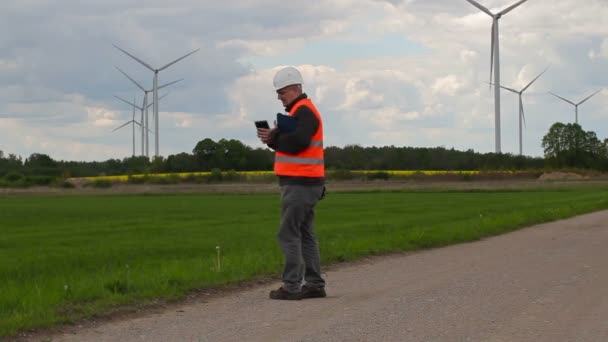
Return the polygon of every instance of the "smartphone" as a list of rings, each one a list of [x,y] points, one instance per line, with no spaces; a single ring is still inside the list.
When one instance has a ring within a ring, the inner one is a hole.
[[[255,121],[255,124],[256,128],[262,128],[269,129],[270,127],[267,121],[265,120],[261,120],[263,121]]]

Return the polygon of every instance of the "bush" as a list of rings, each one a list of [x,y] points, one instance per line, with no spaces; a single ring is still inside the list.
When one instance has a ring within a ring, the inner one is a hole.
[[[111,181],[105,180],[98,180],[100,179],[96,180],[91,184],[94,188],[109,188],[113,185]]]
[[[30,184],[28,183],[26,178],[23,178],[16,181],[12,182],[5,181],[6,187],[17,188],[27,188]]]
[[[28,179],[23,174],[16,172],[9,172],[4,176],[3,181],[3,186],[6,187],[28,187],[29,185]]]
[[[203,183],[207,182],[207,176],[203,175],[190,174],[186,176],[182,178],[181,177],[181,182],[186,183],[194,183],[196,184]]]
[[[351,171],[346,169],[338,169],[328,172],[328,174],[329,178],[337,180],[351,180],[355,178],[355,174]]]
[[[25,179],[25,177],[23,174],[16,172],[8,172],[4,177],[5,181],[10,184],[11,183],[16,183]]]
[[[146,174],[142,176],[134,176],[130,174],[127,178],[127,183],[132,184],[143,184],[148,182],[150,177],[148,176],[150,175]]]
[[[429,175],[428,175],[423,172],[419,170],[416,170],[415,172],[410,175],[406,176],[407,179],[419,181],[427,179],[433,176]]]
[[[273,173],[269,173],[267,174],[251,174],[243,175],[242,177],[246,182],[253,183],[265,183],[272,182],[276,181],[277,176]]]
[[[224,174],[222,176],[222,180],[225,181],[237,181],[241,180],[241,177],[237,171],[233,170],[229,170]]]
[[[375,172],[367,173],[365,177],[369,180],[388,180],[389,178],[389,173],[384,171],[377,171]]]
[[[57,178],[52,176],[29,176],[25,178],[28,185],[48,186],[50,185],[57,180]]]
[[[151,184],[167,185],[168,184],[177,184],[181,181],[180,180],[179,176],[175,175],[169,175],[171,176],[166,176],[150,177],[148,181]]]
[[[68,181],[59,179],[56,179],[51,185],[55,187],[67,189],[75,188],[75,185],[72,183]]]
[[[210,182],[221,182],[222,180],[222,174],[221,169],[217,168],[214,168],[211,170],[211,174],[208,179],[209,179]]]

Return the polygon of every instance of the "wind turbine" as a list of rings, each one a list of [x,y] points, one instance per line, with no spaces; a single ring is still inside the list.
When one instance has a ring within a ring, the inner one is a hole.
[[[525,87],[519,91],[513,89],[508,87],[502,86],[500,87],[513,93],[518,94],[519,98],[519,154],[521,155],[523,154],[522,141],[522,120],[525,125],[525,117],[522,96],[525,91],[539,78],[548,70],[546,69],[541,73],[529,83]]]
[[[135,124],[139,125],[141,128],[141,124],[139,122],[135,121],[135,107],[133,107],[132,118],[133,119],[129,121],[111,131],[113,132],[131,123],[133,124],[132,132],[133,146],[133,151],[132,155],[134,158],[135,154]],[[135,95],[134,97],[134,103],[135,101]]]
[[[138,106],[131,102],[117,96],[114,96],[118,99],[130,105],[133,108],[133,112],[135,109],[139,109],[141,113],[141,117],[140,121],[144,124],[140,124],[141,132],[141,155],[150,158],[147,154],[147,149],[144,150],[144,148],[147,144],[147,141],[143,138],[148,136],[148,130],[149,130],[146,126],[144,116],[144,108]],[[148,108],[151,105],[147,105]],[[144,133],[145,130],[145,135]]]
[[[145,110],[145,155],[149,158],[149,140],[148,133],[149,129],[148,120],[148,107],[149,109],[148,100],[148,93],[153,92],[153,89],[147,90],[140,84],[122,70],[115,66],[116,69],[120,72],[140,89],[144,92],[144,100],[142,107],[136,107],[139,108],[144,108]],[[158,87],[157,89],[161,89],[179,82],[183,80],[183,78],[181,79],[167,83]],[[142,144],[144,140],[144,130],[142,130]],[[144,123],[144,114],[142,111],[142,123]],[[142,147],[142,151],[144,147],[143,144]]]
[[[473,0],[466,0],[483,12],[489,15],[493,19],[491,33],[491,54],[490,77],[490,83],[492,83],[492,68],[494,68],[494,74],[495,84],[500,85],[500,60],[499,51],[500,53],[499,44],[499,20],[501,17],[527,1],[528,0],[521,0],[507,8],[495,14],[485,7]],[[496,153],[501,153],[501,132],[500,109],[500,87],[495,87],[495,149]]]
[[[114,95],[114,97],[131,106],[135,109],[135,108],[140,110],[141,112],[141,120],[144,121],[144,112],[146,112],[149,107],[153,105],[153,103],[147,104],[146,103],[144,99],[144,105],[147,107],[141,107],[133,103],[118,96]],[[152,131],[144,125],[139,125],[142,126],[142,156],[145,155],[145,156],[149,158],[148,152],[147,148],[144,155],[144,129],[146,131],[145,133],[145,137],[148,137],[148,132]],[[160,100],[167,96],[169,94],[167,93],[160,97],[159,96],[159,100]],[[147,145],[147,141],[145,141],[146,146]],[[147,117],[146,120],[147,122]]]
[[[577,103],[575,103],[556,94],[552,92],[550,92],[550,94],[568,103],[569,103],[575,107],[575,123],[578,124],[578,106],[579,106],[601,91],[603,89],[600,89],[589,96],[583,100]]]
[[[141,64],[153,72],[154,72],[153,87],[154,118],[155,122],[155,157],[159,156],[159,126],[158,103],[158,73],[163,70],[193,54],[201,49],[197,49],[157,69],[154,68],[140,59],[134,56],[126,51],[115,45],[112,45],[116,48]]]

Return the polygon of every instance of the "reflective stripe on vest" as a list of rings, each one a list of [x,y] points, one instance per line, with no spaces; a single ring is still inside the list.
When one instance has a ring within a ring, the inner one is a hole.
[[[312,141],[309,146],[314,147],[323,147],[323,141]]]
[[[290,163],[294,164],[315,165],[320,165],[324,164],[324,159],[306,158],[295,157],[279,156],[275,156],[275,162]]]
[[[313,112],[319,123],[318,129],[312,137],[310,146],[296,154],[289,154],[277,151],[275,154],[275,160],[274,169],[276,174],[280,176],[307,177],[320,178],[325,176],[323,142],[323,126],[320,114],[310,99],[302,99],[293,106],[289,114],[293,116],[301,106],[305,106]]]

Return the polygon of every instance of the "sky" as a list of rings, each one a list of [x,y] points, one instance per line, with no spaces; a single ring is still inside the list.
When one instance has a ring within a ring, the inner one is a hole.
[[[272,87],[273,76],[282,66],[295,65],[304,76],[304,89],[323,115],[326,146],[382,146],[441,147],[485,153],[495,151],[494,91],[489,88],[491,18],[464,0],[322,0],[312,1],[240,0],[223,1],[193,0],[61,0],[8,0],[0,2],[0,151],[27,157],[33,153],[44,153],[56,160],[99,161],[132,155],[132,124],[112,131],[133,118],[132,108],[114,96],[118,96],[142,106],[143,93],[117,70],[117,66],[146,88],[152,88],[153,73],[114,47],[120,47],[156,68],[197,49],[201,50],[159,73],[159,84],[184,79],[158,92],[168,95],[159,102],[159,153],[163,156],[191,151],[199,140],[237,139],[252,147],[264,147],[256,136],[253,120],[273,120],[276,113],[284,111]],[[542,139],[554,122],[574,123],[574,107],[548,93],[552,92],[577,103],[601,88],[600,92],[579,107],[579,123],[586,131],[594,131],[600,139],[608,138],[608,90],[605,79],[608,68],[608,27],[602,18],[608,17],[608,0],[529,0],[500,19],[501,85],[520,90],[546,68],[550,69],[523,94],[526,124],[523,131],[523,153],[528,156],[543,156]],[[501,148],[503,153],[519,154],[518,95],[502,91]],[[495,13],[513,4],[516,0],[477,0]],[[137,127],[136,154],[141,154],[141,137]],[[154,154],[154,131],[150,133],[150,156]]]

